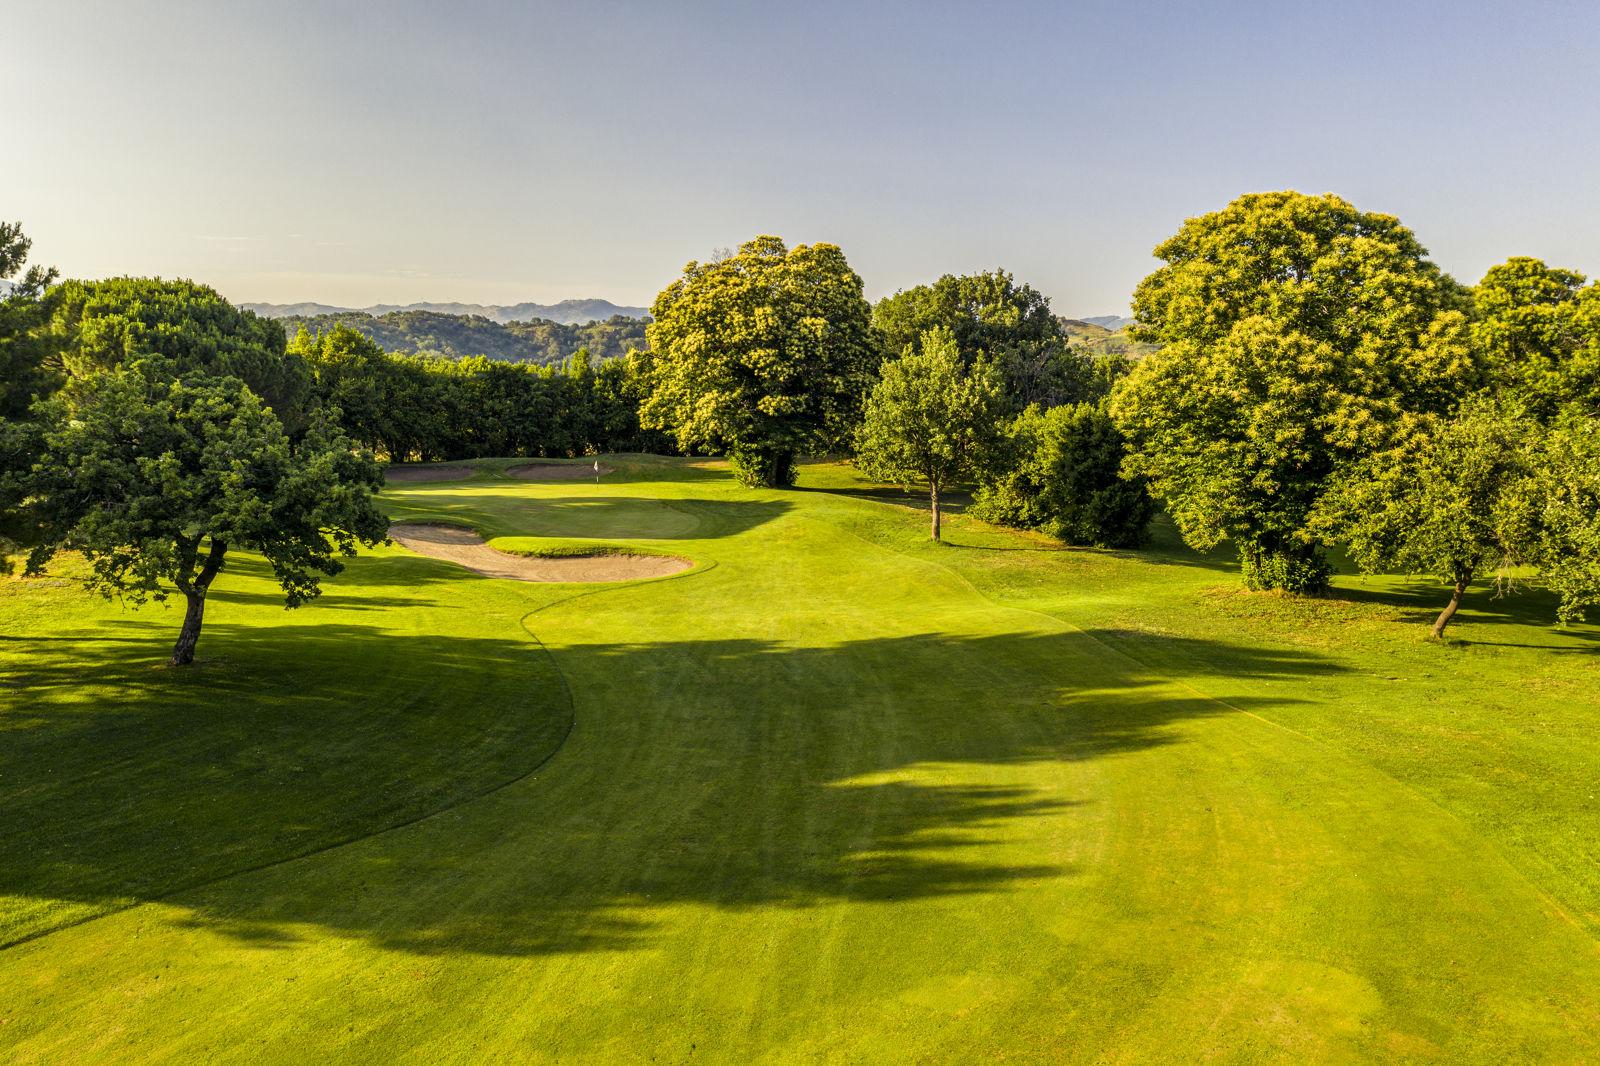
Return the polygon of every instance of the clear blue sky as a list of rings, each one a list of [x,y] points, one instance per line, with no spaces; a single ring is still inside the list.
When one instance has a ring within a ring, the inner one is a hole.
[[[946,273],[1004,266],[1042,290],[1064,314],[1118,313],[1153,262],[1149,250],[1183,220],[1250,190],[1335,191],[1365,208],[1399,214],[1447,270],[1468,281],[1513,253],[1600,274],[1600,9],[1593,3],[1165,3],[777,4],[195,3],[56,0],[7,5],[0,27],[0,218],[21,219],[39,256],[73,275],[156,274],[204,279],[235,299],[359,304],[427,299],[496,302],[594,295],[643,304],[687,262],[760,233],[841,244],[873,297]]]

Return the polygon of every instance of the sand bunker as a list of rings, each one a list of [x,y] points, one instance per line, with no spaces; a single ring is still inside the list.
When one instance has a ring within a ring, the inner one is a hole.
[[[462,480],[473,477],[476,472],[473,468],[465,466],[390,466],[385,469],[386,482],[398,483],[436,482]]]
[[[599,465],[597,473],[594,463],[537,463],[518,465],[507,470],[508,476],[521,480],[538,481],[556,481],[592,479],[611,473],[612,468],[603,464]]]
[[[689,569],[693,563],[683,558],[661,556],[602,555],[555,557],[528,557],[501,552],[487,545],[476,532],[456,527],[419,523],[400,523],[390,527],[389,535],[394,541],[419,554],[456,563],[486,576],[537,582],[610,582],[669,575]]]

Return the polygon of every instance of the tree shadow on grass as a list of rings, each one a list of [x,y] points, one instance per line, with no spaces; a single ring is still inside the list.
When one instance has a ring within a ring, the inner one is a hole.
[[[0,838],[0,893],[86,903],[159,897],[178,888],[342,842],[423,815],[519,777],[556,750],[571,724],[571,709],[549,656],[531,642],[436,639],[407,640],[375,627],[330,623],[261,627],[209,622],[196,666],[176,671],[164,665],[173,628],[152,620],[119,620],[75,638],[13,636],[1,647],[0,686],[8,709],[0,717],[0,799],[7,811]],[[59,917],[47,905],[0,910],[0,944],[48,930]]]
[[[1538,648],[1556,651],[1585,651],[1582,647],[1563,648],[1547,643],[1513,642],[1477,639],[1476,633],[1485,625],[1525,626],[1531,631],[1549,632],[1558,627],[1558,596],[1533,582],[1520,582],[1513,590],[1499,591],[1490,583],[1475,584],[1467,593],[1460,612],[1446,633],[1455,643],[1493,646]],[[1450,598],[1450,589],[1443,582],[1419,577],[1390,576],[1371,579],[1357,577],[1337,584],[1330,595],[1335,600],[1395,608],[1395,620],[1420,627],[1431,626]],[[1577,625],[1559,628],[1562,638],[1588,642],[1600,642],[1600,626]]]
[[[930,510],[930,496],[927,488],[869,484],[835,486],[823,485],[797,485],[788,490],[798,493],[825,494],[865,501],[895,505],[927,514]],[[941,511],[946,517],[964,515],[971,507],[973,500],[970,490],[946,489],[941,495]]]
[[[1165,515],[1158,515],[1151,525],[1146,543],[1135,548],[1104,548],[1072,544],[1052,538],[1038,530],[1012,530],[1020,537],[1033,537],[1046,542],[1037,544],[989,545],[962,542],[960,532],[946,538],[946,543],[953,547],[971,551],[1036,553],[1069,552],[1136,561],[1149,565],[1187,567],[1223,573],[1238,572],[1239,566],[1229,547],[1224,545],[1209,551],[1201,552],[1186,545]]]
[[[382,656],[387,635],[363,624],[327,624],[209,630],[220,668],[151,672],[113,646],[46,643],[23,649],[27,671],[6,680],[32,708],[6,722],[0,790],[9,817],[0,833],[0,892],[25,904],[5,929],[8,940],[41,933],[80,912],[157,898],[189,909],[189,922],[262,944],[290,944],[313,928],[416,953],[526,954],[639,948],[651,944],[661,907],[681,903],[736,910],[854,901],[877,904],[998,891],[1073,872],[1066,865],[1008,860],[1006,848],[1040,819],[1069,818],[1085,798],[1018,783],[1009,765],[1113,758],[1180,740],[1182,723],[1232,710],[1170,687],[1160,672],[1114,650],[1117,634],[1028,632],[973,636],[926,634],[803,646],[751,639],[556,645],[548,658],[524,642],[434,635]],[[1313,655],[1182,641],[1185,658],[1228,663],[1226,673],[1289,678],[1338,669]],[[577,732],[553,762],[528,779],[565,733],[568,684],[577,695]],[[90,692],[66,693],[69,674],[97,678]],[[366,836],[314,858],[257,869]]]

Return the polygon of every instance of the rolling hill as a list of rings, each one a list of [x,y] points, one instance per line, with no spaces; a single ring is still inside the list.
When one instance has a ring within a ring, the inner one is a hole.
[[[1144,342],[1135,341],[1128,336],[1127,329],[1133,320],[1114,316],[1099,316],[1092,319],[1059,319],[1071,341],[1097,355],[1123,355],[1135,358],[1149,354],[1155,350],[1155,346]],[[1110,327],[1104,323],[1114,323]]]

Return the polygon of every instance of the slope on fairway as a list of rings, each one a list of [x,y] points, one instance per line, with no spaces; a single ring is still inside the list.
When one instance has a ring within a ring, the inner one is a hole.
[[[360,561],[310,605],[290,613],[262,560],[236,553],[212,593],[198,664],[190,671],[164,665],[180,612],[157,605],[136,613],[102,603],[61,580],[9,582],[0,603],[0,682],[7,698],[0,719],[0,788],[7,817],[0,824],[0,945],[178,889],[342,843],[484,793],[526,773],[553,753],[571,724],[570,705],[549,656],[515,629],[526,606],[492,583],[465,584],[457,568],[389,551]]]
[[[1518,795],[1465,787],[1472,760],[1522,737],[1506,765],[1577,781],[1600,761],[1538,690],[1506,695],[1541,714],[1539,729],[1478,712],[1470,699],[1499,668],[1537,661],[1551,684],[1593,676],[1587,661],[1546,648],[1456,657],[1438,681],[1461,708],[1447,734],[1437,707],[1419,707],[1422,736],[1402,732],[1411,694],[1374,674],[1416,674],[1432,649],[1405,644],[1382,664],[1349,655],[1315,618],[1285,639],[1282,601],[1270,628],[1206,591],[1228,578],[1183,552],[1142,558],[1033,550],[1038,542],[953,521],[960,549],[923,545],[920,516],[841,495],[751,493],[682,464],[625,464],[602,486],[472,483],[396,493],[396,517],[465,520],[506,546],[584,537],[686,552],[712,565],[665,581],[582,590],[440,576],[438,563],[386,556],[356,562],[429,578],[416,594],[501,609],[457,612],[455,626],[546,652],[572,693],[573,731],[555,756],[529,776],[419,822],[266,870],[212,881],[0,952],[1,1045],[22,1061],[337,1058],[345,1060],[920,1060],[1422,1059],[1480,1061],[1595,1058],[1600,960],[1583,914],[1582,861],[1538,866],[1521,851],[1592,823],[1549,824],[1512,818]],[[1337,626],[1346,645],[1362,643],[1388,620],[1365,614]],[[404,580],[386,584],[387,613],[410,613]],[[491,674],[522,672],[511,657],[474,661]],[[1540,732],[1563,734],[1562,754],[1543,748]]]

